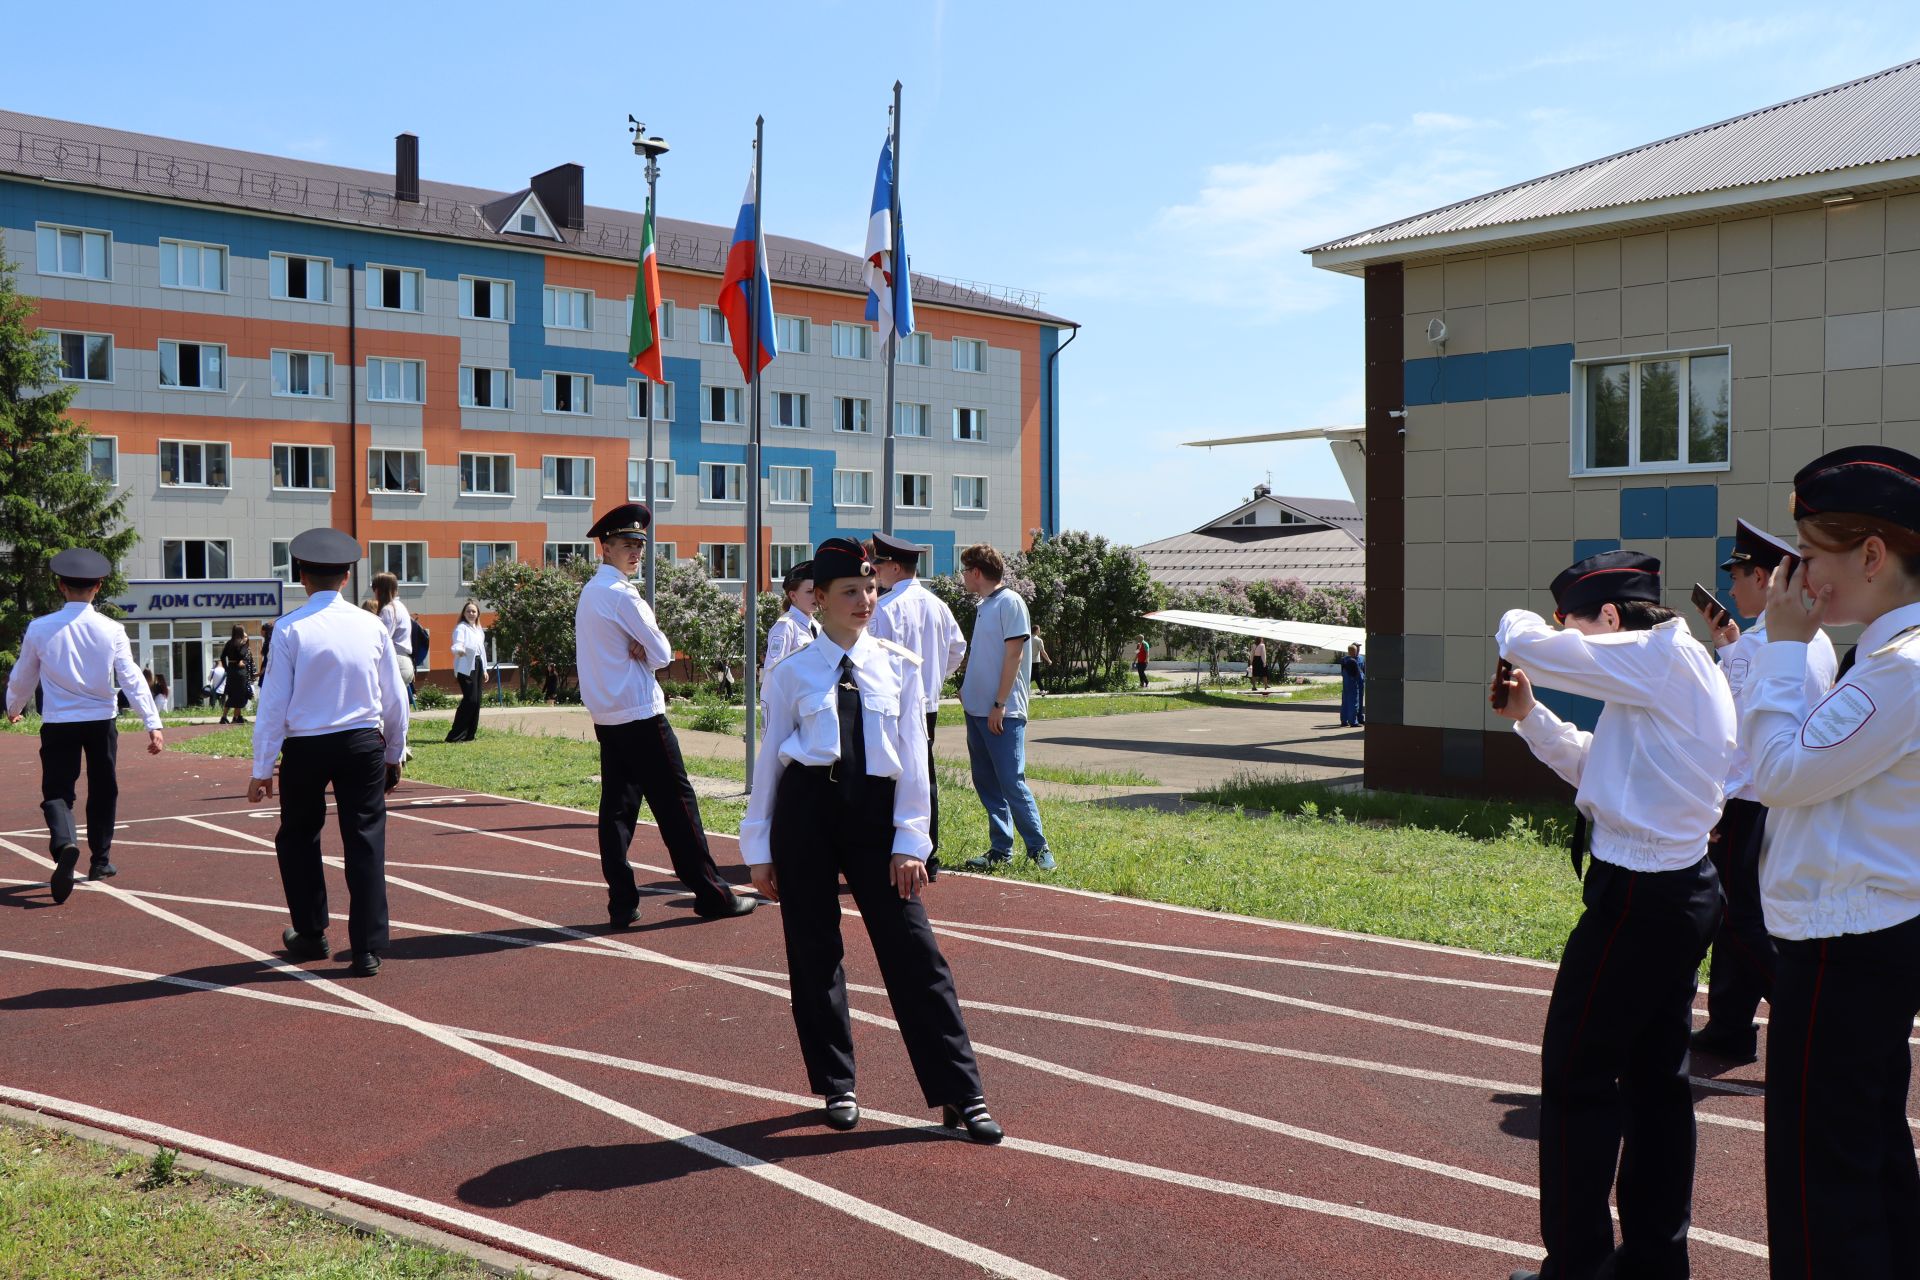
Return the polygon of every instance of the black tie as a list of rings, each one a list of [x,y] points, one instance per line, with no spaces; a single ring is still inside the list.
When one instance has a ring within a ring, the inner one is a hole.
[[[819,629],[816,622],[810,621],[809,624],[810,637],[817,638],[819,633]]]
[[[1589,848],[1589,828],[1587,818],[1582,814],[1576,812],[1570,846],[1570,852],[1572,864],[1577,880],[1583,879],[1584,864]]]
[[[836,776],[842,797],[849,805],[856,805],[863,796],[866,776],[866,759],[861,698],[850,656],[843,656],[840,666],[840,677],[837,692],[837,705],[840,740],[840,753]]]
[[[1836,681],[1845,677],[1855,664],[1857,653],[1857,645],[1850,647],[1837,666]]]

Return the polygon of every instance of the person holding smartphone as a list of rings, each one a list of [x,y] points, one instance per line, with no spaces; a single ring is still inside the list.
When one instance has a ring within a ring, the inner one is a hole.
[[[1714,938],[1708,992],[1708,1022],[1691,1037],[1693,1050],[1735,1063],[1753,1062],[1757,1056],[1757,1007],[1763,997],[1770,998],[1776,962],[1776,946],[1767,931],[1760,895],[1760,870],[1766,830],[1766,809],[1755,797],[1745,734],[1741,733],[1727,781],[1725,807],[1710,846],[1727,903]],[[1744,631],[1731,613],[1696,583],[1694,600],[1706,623],[1738,715],[1743,715],[1751,702],[1753,663],[1768,641],[1764,613],[1772,572],[1795,554],[1794,547],[1744,520],[1739,520],[1731,553],[1720,568],[1729,574],[1734,612],[1756,622]],[[1809,646],[1803,697],[1808,709],[1828,693],[1838,665],[1834,646],[1823,630],[1816,632]]]
[[[1576,788],[1575,875],[1590,851],[1582,914],[1567,942],[1548,1008],[1543,1038],[1539,1156],[1541,1233],[1548,1254],[1541,1273],[1517,1270],[1512,1278],[1620,1276],[1686,1276],[1695,1151],[1695,1121],[1687,1065],[1697,971],[1722,910],[1718,877],[1706,853],[1736,739],[1733,700],[1710,655],[1673,611],[1661,606],[1660,561],[1631,551],[1610,551],[1577,562],[1552,582],[1559,631],[1526,609],[1505,613],[1495,635],[1501,659],[1514,665],[1497,713],[1511,720],[1535,755]],[[1605,705],[1591,733],[1563,721],[1534,698],[1532,681],[1599,700]],[[1610,1206],[1617,1168],[1621,1239],[1616,1250]]]

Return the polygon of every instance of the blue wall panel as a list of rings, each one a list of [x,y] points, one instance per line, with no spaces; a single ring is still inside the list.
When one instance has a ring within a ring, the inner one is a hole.
[[[1403,361],[1403,402],[1408,406],[1567,393],[1570,386],[1570,363],[1575,352],[1571,343],[1539,347],[1503,349],[1491,352],[1410,359]]]
[[[1668,537],[1668,511],[1667,492],[1664,487],[1624,487],[1620,492],[1620,529],[1622,538],[1630,540],[1656,540]]]
[[[1667,490],[1667,537],[1710,538],[1718,534],[1717,500],[1718,488],[1714,485],[1673,486]]]

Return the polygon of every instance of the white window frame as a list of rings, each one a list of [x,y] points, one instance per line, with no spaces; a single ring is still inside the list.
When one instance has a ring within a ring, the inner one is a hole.
[[[870,509],[873,505],[874,473],[871,469],[835,468],[833,475],[833,504],[836,508],[851,509]],[[864,488],[864,497],[857,493],[849,496],[843,496],[843,478],[850,482],[856,478],[864,478],[864,484],[856,487]]]
[[[952,367],[954,372],[975,373],[983,373],[987,372],[988,345],[987,340],[954,336],[952,340]],[[963,362],[962,351],[972,352],[976,363]]]
[[[495,323],[512,323],[513,284],[511,280],[473,275],[458,276],[460,318]],[[481,292],[479,286],[487,286],[485,292],[489,299],[489,314],[483,316],[475,314],[475,301]],[[495,299],[499,300],[498,311],[492,306]]]
[[[228,292],[230,265],[230,253],[227,245],[161,237],[158,241],[159,271],[159,287],[195,292],[220,293]],[[197,257],[200,276],[204,279],[206,268],[206,255],[213,254],[218,267],[219,281],[217,285],[183,283],[180,269],[189,250]],[[169,254],[172,258],[174,281],[167,281]]]
[[[673,384],[671,380],[655,384],[650,378],[628,378],[627,415],[629,420],[646,421],[648,414],[639,411],[640,388],[658,388],[659,400],[663,411],[654,415],[654,422],[671,423],[673,415]]]
[[[423,313],[426,279],[424,271],[419,268],[370,263],[365,267],[366,289],[365,304],[369,310],[389,311],[414,314]],[[400,302],[395,307],[384,304],[386,272],[398,273],[402,278],[398,291]],[[409,276],[413,277],[415,306],[406,306],[406,288],[405,279]]]
[[[200,581],[217,581],[232,577],[233,569],[232,540],[223,538],[168,538],[162,540],[162,580],[173,582]],[[225,572],[218,575],[208,572],[199,577],[186,576],[187,546],[196,543],[202,546],[203,567],[211,569],[209,549],[218,545],[225,563]],[[170,547],[179,547],[182,573],[179,577],[170,576],[167,572]]]
[[[1732,412],[1731,346],[1721,344],[1674,350],[1587,358],[1573,361],[1570,405],[1570,476],[1708,473],[1731,470],[1735,431]],[[1588,376],[1594,368],[1622,364],[1629,365],[1628,463],[1621,467],[1596,467],[1586,465],[1590,424],[1588,420]],[[1726,459],[1695,463],[1687,459],[1692,445],[1689,420],[1692,359],[1701,357],[1727,358],[1729,396]],[[1677,361],[1681,363],[1677,460],[1644,462],[1639,459],[1641,427],[1641,364]]]
[[[769,565],[770,579],[777,582],[782,579],[796,566],[807,561],[811,554],[811,545],[807,543],[775,543],[770,544]]]
[[[425,361],[402,358],[369,356],[366,365],[366,398],[371,403],[386,403],[420,405],[425,403],[427,370]],[[400,395],[387,395],[389,381],[398,378]],[[414,382],[413,395],[407,395],[407,383],[410,372]]]
[[[701,462],[700,467],[699,500],[702,504],[725,505],[743,505],[745,501],[745,465],[740,463]],[[732,496],[713,496],[712,474],[717,471],[724,473],[723,490],[731,492]]]
[[[113,234],[103,229],[51,223],[36,223],[36,261],[39,274],[67,278],[109,281],[113,279]],[[60,238],[63,234],[77,237],[80,262],[79,270],[70,271],[60,268]],[[89,236],[96,237],[100,248],[100,274],[95,274],[87,270]],[[53,251],[50,260],[47,251],[49,234]]]
[[[583,332],[591,331],[594,306],[594,294],[592,290],[546,284],[543,288],[543,326],[547,328]],[[566,315],[562,316],[559,304],[564,297],[566,304]],[[576,304],[580,323],[570,323],[575,317]]]
[[[811,348],[810,334],[811,322],[808,317],[776,314],[776,346],[781,354],[810,354]]]
[[[303,399],[333,399],[335,364],[333,353],[285,349],[272,349],[270,353],[270,393],[273,397]],[[291,370],[292,357],[305,357],[308,361],[307,382],[312,385],[312,361],[324,361],[325,390],[318,393],[279,389],[282,384],[290,388],[292,384]]]
[[[651,506],[673,503],[674,497],[674,466],[671,459],[655,457],[654,493],[650,496],[640,492],[640,474],[645,465],[645,458],[629,458],[628,463],[628,501],[646,502]]]
[[[48,331],[55,339],[56,356],[60,363],[60,370],[57,376],[58,381],[83,384],[104,385],[114,383],[115,345],[114,334],[75,330]],[[103,343],[106,359],[106,377],[98,378],[89,376],[90,361],[88,343],[96,340]],[[79,376],[68,375],[64,346],[67,338],[78,338],[82,340],[82,351]]]
[[[985,410],[977,407],[967,406],[955,406],[952,412],[952,439],[957,442],[980,443],[986,439],[985,430]],[[963,415],[971,415],[964,420],[971,423],[973,430],[970,435],[962,432]]]
[[[709,580],[716,583],[739,583],[744,581],[744,543],[700,543],[700,558],[708,567]],[[721,552],[720,572],[714,572],[714,551]]]
[[[706,424],[736,426],[745,424],[745,392],[743,388],[718,384],[703,384],[701,399],[702,422]],[[730,401],[730,407],[723,407],[722,412],[730,412],[733,417],[713,417],[713,396],[716,391],[723,395],[723,403]]]
[[[542,455],[542,499],[592,501],[595,495],[595,467],[593,457],[585,455]],[[566,468],[570,473],[584,471],[584,489],[573,492],[559,492],[559,463],[577,464]]]
[[[787,505],[810,506],[812,501],[812,468],[807,466],[783,466],[777,465],[768,467],[767,500],[770,505]],[[797,492],[799,496],[781,496],[788,492]]]
[[[337,480],[333,446],[289,442],[272,444],[270,487],[277,492],[335,492]],[[282,472],[280,450],[287,450],[285,473],[291,477],[294,470],[293,461],[295,450],[308,450],[307,470],[310,478],[313,472],[313,453],[324,454],[327,483],[323,485],[282,484],[277,476]]]
[[[675,562],[676,557],[676,543],[672,541],[654,542],[657,561],[662,564]]]
[[[896,507],[906,510],[932,510],[931,496],[933,473],[905,472],[897,472],[895,476],[898,488],[896,494]],[[906,482],[911,479],[920,481],[925,502],[915,503],[907,501]]]
[[[161,487],[170,488],[231,490],[232,486],[232,453],[230,442],[186,439],[161,439],[156,446],[156,466],[161,478],[159,482]],[[177,450],[176,476],[185,473],[187,450],[199,450],[199,464],[202,478],[200,482],[165,481],[165,454],[170,447]],[[217,455],[225,482],[217,484],[210,482],[215,470],[214,462]]]
[[[658,340],[665,341],[674,339],[674,325],[673,321],[674,305],[671,299],[661,298],[659,306]],[[625,302],[625,331],[630,334],[632,329],[635,301],[634,295],[627,295]]]
[[[973,475],[957,474],[951,477],[952,482],[951,486],[954,511],[972,513],[989,511],[990,507],[989,477],[982,475]],[[966,505],[961,502],[961,482],[978,481],[981,500],[979,505]]]
[[[458,456],[458,471],[457,480],[459,496],[471,498],[513,498],[517,484],[516,455],[509,453],[494,453],[463,451]],[[484,459],[485,469],[495,485],[485,489],[471,487],[471,482],[480,470],[479,464]],[[498,487],[498,482],[503,476],[506,484],[505,490]]]
[[[331,259],[302,254],[276,251],[269,254],[269,284],[270,298],[274,300],[326,305],[333,304],[332,292],[334,263]],[[318,267],[323,297],[293,297],[287,292],[288,264],[296,259],[307,263],[306,274],[309,289],[314,278],[314,268]]]
[[[920,402],[896,401],[894,432],[896,438],[906,438],[931,439],[931,404]],[[905,430],[902,425],[909,418],[918,418],[917,430]],[[918,411],[913,414],[907,411]]]
[[[298,575],[293,571],[290,539],[275,539],[270,541],[269,557],[270,561],[270,576],[288,585],[298,585]]]
[[[549,370],[542,373],[543,388],[542,413],[551,415],[573,417],[591,417],[593,410],[593,382],[592,375]],[[558,404],[558,381],[561,377],[576,381],[569,396],[576,402],[576,408],[562,409],[553,406]]]
[[[160,389],[171,392],[200,393],[224,393],[227,388],[227,348],[225,344],[180,340],[159,340],[156,344],[156,355],[159,366],[157,373]],[[179,349],[183,346],[196,347],[198,364],[195,376],[201,380],[193,385],[186,385],[181,382]],[[175,379],[171,384],[166,379],[168,348],[172,348]],[[215,382],[207,382],[209,352],[215,353],[212,360]]]
[[[471,586],[478,574],[485,571],[478,563],[481,548],[487,548],[489,563],[485,568],[490,568],[499,563],[517,561],[517,544],[513,542],[477,541],[461,541],[460,546],[460,585]]]
[[[428,586],[428,564],[427,543],[423,541],[376,541],[369,544],[370,577],[383,572],[393,572],[402,586]],[[408,561],[415,558],[416,548],[419,577],[411,577]],[[401,550],[397,569],[389,551],[396,548]]]
[[[424,449],[377,446],[368,447],[366,458],[367,493],[374,494],[420,495],[426,492],[427,466]],[[389,488],[375,482],[377,474],[384,482],[387,454],[396,454],[415,459],[420,488],[408,488],[405,484],[408,469],[404,461],[400,468],[401,488]]]
[[[118,437],[110,435],[94,435],[89,438],[88,446],[89,450],[88,465],[89,472],[114,487],[120,486]],[[108,446],[110,475],[102,476],[95,464],[94,447],[103,442]]]
[[[851,434],[872,434],[872,401],[869,397],[835,396],[834,431]],[[858,425],[847,426],[851,406],[863,406],[852,416],[858,418]]]
[[[463,364],[460,368],[459,402],[462,408],[490,411],[510,411],[513,407],[515,384],[514,372],[511,368]],[[504,402],[481,404],[475,402],[474,385],[474,373],[483,371],[489,374],[488,383],[490,397],[504,390]]]
[[[576,554],[568,558],[578,558],[593,562],[597,562],[601,558],[591,541],[548,541],[543,544],[543,566],[550,568],[562,567],[560,548],[572,548]]]
[[[810,429],[810,394],[799,391],[776,391],[771,394],[769,425],[778,429],[801,430]],[[798,408],[798,422],[781,422],[782,397],[788,397]]]
[[[726,316],[717,306],[703,305],[700,310],[701,316],[699,338],[700,344],[724,346],[730,345],[730,332]],[[717,332],[718,336],[712,336]]]
[[[861,323],[834,321],[831,325],[831,353],[835,359],[870,360],[873,332],[872,327]],[[843,347],[852,349],[843,351]]]
[[[899,340],[896,353],[896,363],[920,367],[931,367],[931,339],[929,334],[924,331],[917,331]]]

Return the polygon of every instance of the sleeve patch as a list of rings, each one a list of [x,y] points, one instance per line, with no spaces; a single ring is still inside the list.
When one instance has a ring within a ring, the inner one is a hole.
[[[1837,687],[1809,716],[1803,726],[1801,737],[1803,745],[1810,749],[1824,749],[1838,746],[1856,734],[1877,710],[1870,696],[1857,685],[1844,684]]]
[[[1750,671],[1750,661],[1744,658],[1736,658],[1722,664],[1725,678],[1732,692],[1738,694],[1743,688]]]

